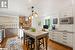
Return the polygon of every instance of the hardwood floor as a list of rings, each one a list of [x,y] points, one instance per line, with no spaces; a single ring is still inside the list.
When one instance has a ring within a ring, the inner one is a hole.
[[[6,46],[7,38],[4,38],[2,42],[0,44],[0,48],[4,48],[5,44]]]
[[[16,34],[15,36],[9,37],[4,38],[2,42],[0,44],[0,48],[4,48],[8,39],[11,38],[16,37]]]
[[[48,41],[49,47],[50,47],[54,49],[55,50],[74,50],[72,48],[59,44],[50,40]]]
[[[48,46],[50,49],[48,50],[73,50],[73,49],[59,44],[50,40],[48,40]],[[4,39],[4,40],[2,44],[3,46],[2,47],[4,47],[4,46],[6,42],[9,38],[8,38]],[[26,46],[22,43],[23,50],[27,50],[27,46]],[[13,37],[12,36],[12,38],[13,38]],[[0,47],[0,48],[1,48],[1,47]]]
[[[72,48],[62,45],[52,41],[53,40],[48,40],[48,45],[50,49],[48,50],[74,50]],[[22,45],[24,50],[28,50],[27,49],[26,47],[28,46]]]

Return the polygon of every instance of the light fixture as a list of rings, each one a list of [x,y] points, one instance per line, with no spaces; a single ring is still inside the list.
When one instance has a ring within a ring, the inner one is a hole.
[[[32,18],[33,20],[33,16],[31,16]]]
[[[38,15],[36,11],[34,10],[34,6],[30,7],[32,8],[32,17],[38,17]]]
[[[37,17],[38,17],[38,15],[35,11],[34,13],[33,11],[32,16]]]
[[[34,17],[38,17],[38,14],[35,10],[33,5],[31,8],[32,14],[27,18],[29,19],[33,19]]]
[[[31,17],[28,18],[31,19]]]

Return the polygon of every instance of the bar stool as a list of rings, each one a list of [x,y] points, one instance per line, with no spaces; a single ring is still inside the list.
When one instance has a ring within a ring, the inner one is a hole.
[[[35,43],[34,45],[35,40],[34,39],[30,37],[29,39],[28,37],[28,45],[27,50],[34,50],[35,48]]]
[[[25,43],[27,47],[28,41],[28,40],[30,37],[26,35],[25,36]]]
[[[43,37],[39,39],[38,38],[39,50],[40,50],[41,46],[43,45],[44,48],[44,38]]]
[[[47,50],[47,38],[45,37],[43,37],[37,40],[40,40],[38,42],[39,46],[38,50],[45,49]],[[41,48],[42,47],[44,48]]]

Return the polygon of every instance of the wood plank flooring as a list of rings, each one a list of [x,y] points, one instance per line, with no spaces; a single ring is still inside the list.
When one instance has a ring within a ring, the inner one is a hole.
[[[49,46],[55,50],[73,50],[73,49],[63,45],[57,43],[51,40],[48,41]]]
[[[63,45],[57,43],[52,41],[53,40],[48,40],[48,44],[49,50],[73,50],[73,49]],[[22,45],[24,50],[28,50],[27,49],[26,47],[28,46]]]
[[[48,40],[48,46],[50,49],[51,50],[74,50],[72,48],[66,47],[57,43],[50,40]],[[2,44],[3,46],[2,47],[4,47],[4,46],[6,42],[9,38],[5,38]],[[23,44],[22,43],[23,50],[27,50],[27,46],[26,46]],[[12,38],[13,38],[13,37],[12,36]],[[1,47],[0,47],[0,48],[1,48]]]

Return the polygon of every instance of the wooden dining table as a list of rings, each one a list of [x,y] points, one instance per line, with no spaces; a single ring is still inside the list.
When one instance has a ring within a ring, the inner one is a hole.
[[[38,43],[38,39],[42,38],[42,37],[46,39],[46,50],[47,50],[47,45],[48,41],[47,43],[48,39],[48,33],[49,32],[40,30],[35,32],[31,32],[30,30],[24,30],[24,45],[25,43],[25,35],[27,35],[35,39],[35,50],[39,50],[38,47],[39,47]]]

